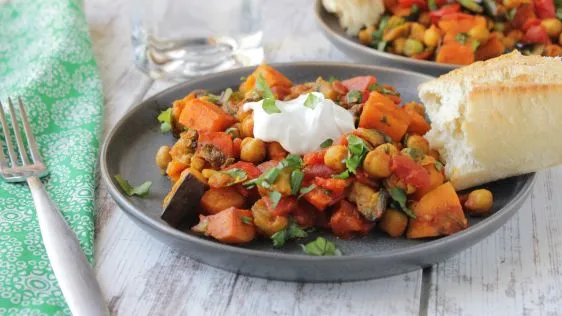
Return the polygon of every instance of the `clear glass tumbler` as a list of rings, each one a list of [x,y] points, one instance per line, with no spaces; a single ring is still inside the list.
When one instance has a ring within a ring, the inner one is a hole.
[[[139,68],[155,79],[182,79],[232,68],[259,64],[263,61],[262,33],[262,11],[261,0],[132,0],[132,38],[134,61]]]

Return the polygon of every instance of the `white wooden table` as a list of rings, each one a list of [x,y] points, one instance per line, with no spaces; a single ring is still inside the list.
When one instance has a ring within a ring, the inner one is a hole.
[[[562,167],[539,173],[531,198],[514,218],[497,232],[478,244],[443,263],[430,268],[383,279],[351,283],[309,284],[272,281],[238,275],[213,268],[179,255],[140,229],[119,210],[102,183],[98,189],[98,217],[96,229],[96,272],[114,314],[125,315],[339,315],[562,315],[562,183]],[[116,123],[131,105],[167,87],[168,83],[154,82],[142,74],[132,65],[129,35],[128,6],[125,0],[87,0],[85,5],[94,47],[103,79],[106,99],[105,131]],[[315,25],[311,0],[264,0],[266,13],[265,42],[267,61],[322,60],[350,61],[327,42]]]

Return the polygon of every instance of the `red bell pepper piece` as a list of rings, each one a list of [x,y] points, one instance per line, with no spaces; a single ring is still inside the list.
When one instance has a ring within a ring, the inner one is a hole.
[[[264,196],[263,199],[267,207],[270,211],[273,216],[284,216],[290,213],[297,208],[297,198],[293,196],[282,197],[279,201],[275,208],[272,207],[272,201],[268,196]]]
[[[248,162],[243,161],[239,161],[223,169],[225,170],[236,169],[240,169],[244,171],[248,175],[248,179],[254,179],[260,176],[262,172],[261,173],[260,169],[253,164]]]
[[[331,168],[322,163],[323,164],[319,164],[307,165],[303,170],[303,171],[305,175],[304,179],[307,180],[312,180],[317,177],[320,177],[325,178],[329,177],[335,173]]]
[[[534,7],[536,15],[541,19],[555,18],[556,16],[556,12],[555,5],[553,0],[534,0]]]
[[[258,165],[257,168],[262,172],[260,173],[264,173],[275,167],[279,164],[279,161],[273,160],[269,160]]]
[[[319,151],[307,153],[304,155],[303,160],[304,164],[306,165],[323,164],[326,151],[325,149]]]
[[[344,86],[349,90],[356,90],[362,92],[368,90],[369,86],[376,83],[377,81],[376,77],[372,76],[360,76],[345,80],[341,82],[343,86]]]
[[[449,14],[454,13],[460,12],[462,6],[458,3],[454,3],[452,4],[446,5],[437,10],[430,12],[429,15],[433,24],[437,24],[440,19],[444,16]]]
[[[396,155],[392,157],[391,164],[391,169],[394,174],[401,180],[408,184],[412,185],[418,189],[423,189],[427,188],[430,184],[430,178],[428,172],[421,166],[417,164],[414,160],[409,157],[401,155]]]
[[[343,194],[344,190],[351,184],[351,179],[345,179],[325,178],[317,177],[314,179],[314,183],[318,186],[331,191],[333,194],[338,195]]]
[[[419,9],[426,10],[428,9],[428,5],[427,1],[423,0],[399,0],[398,3],[400,7],[405,8],[410,8],[414,5],[417,5]]]
[[[363,218],[354,205],[349,202],[342,200],[337,208],[332,215],[329,223],[330,227],[335,235],[343,239],[347,239],[351,237],[355,234],[362,235],[366,235],[372,228],[375,224],[369,222],[364,218]]]

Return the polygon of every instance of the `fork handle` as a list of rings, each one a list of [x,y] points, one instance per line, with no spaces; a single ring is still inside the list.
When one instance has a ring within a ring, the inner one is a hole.
[[[61,214],[46,192],[39,178],[30,176],[27,180],[34,202],[42,236],[49,260],[62,292],[73,315],[80,316],[102,316],[109,315],[108,309],[94,274],[80,246],[75,234],[66,223]]]

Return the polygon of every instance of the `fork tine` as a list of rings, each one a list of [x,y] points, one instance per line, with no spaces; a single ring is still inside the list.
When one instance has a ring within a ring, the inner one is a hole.
[[[23,124],[24,130],[30,150],[31,155],[34,163],[41,163],[41,157],[38,148],[37,143],[32,132],[25,109],[22,102],[21,97],[18,97],[19,106]]]
[[[30,164],[30,162],[24,145],[16,115],[13,103],[12,102],[11,98],[8,98],[9,108],[11,116],[14,133],[22,161],[24,165],[26,165]]]
[[[13,167],[17,166],[17,157],[13,147],[12,141],[8,127],[2,103],[0,101],[0,122],[2,126],[2,129],[4,133],[6,145],[8,150],[8,154],[10,158]]]

